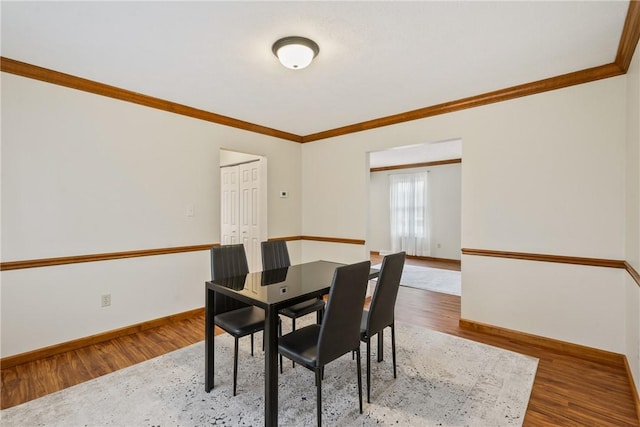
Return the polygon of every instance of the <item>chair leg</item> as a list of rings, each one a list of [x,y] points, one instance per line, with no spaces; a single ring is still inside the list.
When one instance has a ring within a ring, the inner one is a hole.
[[[238,342],[239,340],[236,336],[234,346],[234,362],[233,383],[233,396],[236,396],[237,375],[238,365]]]
[[[360,348],[358,347],[356,351],[357,355],[357,379],[358,383],[359,403],[359,409],[361,415],[363,412],[362,391],[361,367],[361,357]]]
[[[367,391],[367,402],[370,403],[370,372],[371,368],[370,351],[370,337],[367,337],[366,342],[366,369]]]
[[[315,371],[316,382],[317,394],[317,423],[318,427],[320,427],[322,423],[322,405],[321,380],[322,382],[321,372],[322,368],[317,368]]]
[[[254,354],[254,335],[252,332],[251,337],[251,356],[255,355]]]
[[[296,323],[295,318],[292,318],[292,332],[296,330]],[[295,362],[292,361],[292,367],[295,368]]]
[[[391,326],[392,349],[393,370],[394,378],[397,378],[396,371],[396,358],[395,337],[395,330],[394,323],[392,323]]]
[[[281,375],[283,372],[283,358],[282,354],[279,354],[280,372]],[[278,331],[278,336],[282,336],[282,323],[279,318]]]

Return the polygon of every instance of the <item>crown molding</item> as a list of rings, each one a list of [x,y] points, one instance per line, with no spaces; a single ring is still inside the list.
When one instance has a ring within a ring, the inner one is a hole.
[[[580,84],[617,76],[624,74],[622,70],[617,64],[611,63],[546,79],[507,88],[457,100],[393,115],[346,126],[308,135],[302,137],[303,143],[311,142],[334,137],[373,129],[444,114],[527,96]]]
[[[616,57],[615,62],[623,71],[625,73],[628,71],[632,58],[640,37],[640,1],[636,0],[631,0],[628,9]]]
[[[452,159],[435,161],[409,164],[404,164],[400,165],[386,166],[370,168],[370,172],[376,172],[392,170],[405,169],[424,167],[431,167],[443,165],[462,163],[462,158]]]
[[[210,112],[150,96],[79,77],[0,56],[0,71],[70,88],[116,99],[152,108],[235,128],[287,140],[300,143],[302,138],[297,135]]]
[[[627,72],[640,37],[640,0],[631,0],[629,5],[616,56],[615,62],[554,77],[448,102],[324,131],[303,136],[263,126],[183,105],[67,74],[3,57],[0,57],[0,71],[117,99],[210,122],[299,143],[306,143],[439,115],[499,102],[621,75]]]

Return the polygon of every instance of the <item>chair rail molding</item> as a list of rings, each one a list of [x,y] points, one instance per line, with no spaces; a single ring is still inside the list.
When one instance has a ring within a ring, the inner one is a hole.
[[[559,263],[622,269],[628,272],[628,273],[640,287],[640,274],[633,268],[629,262],[621,260],[581,257],[529,253],[521,252],[501,251],[485,249],[479,249],[463,248],[461,251],[463,255],[491,257],[514,259],[543,262]]]

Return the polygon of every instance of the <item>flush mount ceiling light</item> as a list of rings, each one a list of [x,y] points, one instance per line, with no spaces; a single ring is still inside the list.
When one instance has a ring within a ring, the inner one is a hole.
[[[291,36],[280,39],[273,44],[272,49],[274,55],[278,58],[282,65],[290,69],[302,69],[308,66],[319,53],[319,46],[313,41],[303,37],[295,36]]]

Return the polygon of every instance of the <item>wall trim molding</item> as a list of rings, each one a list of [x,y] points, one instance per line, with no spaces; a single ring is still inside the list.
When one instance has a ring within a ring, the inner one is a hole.
[[[627,358],[625,356],[624,358],[626,371],[627,373],[634,398],[635,407],[638,420],[640,423],[640,394],[636,386],[632,372]]]
[[[0,57],[0,71],[119,100],[231,127],[299,143],[306,143],[425,118],[513,99],[626,74],[617,63],[607,64],[554,77],[494,91],[397,114],[302,136],[210,112],[83,78],[4,57]]]
[[[407,260],[408,259],[412,259],[428,261],[435,261],[439,262],[448,263],[459,266],[461,265],[461,260],[435,257],[421,256],[406,255]],[[383,256],[385,255],[380,255],[380,251],[370,251],[370,254],[379,256]]]
[[[627,72],[640,37],[640,1],[632,0],[629,5],[617,51],[615,62],[482,94],[380,118],[302,136],[179,104],[127,90],[0,56],[0,71],[38,80],[145,106],[210,122],[300,143],[305,143],[363,131],[495,103],[621,75]]]
[[[346,244],[363,245],[365,244],[365,240],[359,239],[344,238],[332,237],[316,236],[302,235],[296,236],[274,237],[268,238],[269,241],[281,240],[286,241],[306,240],[309,241],[315,241]]]
[[[640,40],[640,1],[636,0],[630,0],[628,9],[619,44],[615,62],[626,74],[628,70],[635,50],[639,40]]]
[[[516,259],[534,261],[583,265],[613,268],[625,268],[624,260],[617,260],[593,258],[555,255],[505,251],[501,251],[482,249],[477,249],[463,248],[461,254],[468,255]]]
[[[286,236],[284,237],[271,237],[266,240],[270,241],[291,241],[302,240],[302,236]]]
[[[630,263],[626,261],[625,260],[624,265],[626,270],[635,282],[640,286],[640,273],[632,267]]]
[[[53,345],[32,351],[5,357],[0,360],[0,368],[4,369],[13,367],[17,365],[41,359],[95,344],[143,331],[149,329],[162,326],[199,315],[204,313],[204,307],[195,309],[159,318],[85,337]]]
[[[617,268],[626,270],[635,282],[640,286],[640,274],[632,267],[630,263],[624,260],[618,260],[580,257],[540,254],[517,252],[501,251],[482,249],[461,248],[462,255],[482,256],[525,260],[532,261],[559,263],[582,265],[609,268]]]
[[[630,65],[632,58],[640,37],[640,1],[632,0],[629,5],[617,51],[615,62],[524,84],[448,102],[376,119],[302,136],[302,143],[306,143],[339,136],[439,115],[536,94],[626,74]]]
[[[358,245],[365,245],[365,240],[358,239],[342,238],[333,237],[311,236],[304,235],[300,236],[301,240],[314,241],[337,243],[349,244]]]
[[[208,250],[213,246],[219,245],[219,243],[210,243],[197,245],[139,250],[83,255],[4,262],[0,263],[0,271],[34,268],[71,264],[150,256],[173,254]],[[640,273],[632,267],[629,262],[621,260],[602,259],[516,252],[498,251],[493,250],[464,248],[460,251],[465,255],[494,257],[546,262],[573,264],[612,268],[620,268],[626,270],[640,287]],[[361,239],[300,235],[294,236],[272,237],[268,241],[278,240],[291,241],[303,240],[345,244],[364,245],[366,241]],[[460,265],[460,260],[432,257],[407,256],[406,258],[454,263]],[[376,250],[370,253],[380,255]]]
[[[406,255],[406,258],[409,259],[421,260],[430,261],[436,261],[445,263],[449,263],[454,265],[461,266],[461,260],[454,259],[442,258],[426,256],[420,256]]]
[[[528,346],[542,347],[543,348],[594,362],[616,367],[624,366],[633,395],[638,420],[640,421],[640,396],[636,387],[632,372],[626,355],[595,348],[572,343],[527,333],[497,326],[460,318],[459,323],[459,328],[480,333],[497,336],[522,343]]]
[[[104,253],[37,259],[1,262],[0,271],[16,270],[21,269],[44,267],[48,267],[60,265],[102,261],[120,259],[162,255],[191,252],[210,250],[212,246],[218,246],[220,243],[208,243],[208,244],[163,248],[148,249],[118,252]],[[269,238],[268,240],[281,240],[288,241],[303,240],[347,244],[364,245],[366,240],[345,238],[314,236],[287,236]]]
[[[45,68],[4,57],[0,57],[0,71],[45,82],[107,97],[181,115],[190,117],[218,124],[300,143],[302,140],[300,136],[294,134],[233,118],[154,97],[68,74]]]
[[[376,172],[392,170],[425,167],[430,167],[451,164],[463,163],[461,158],[455,158],[457,159],[452,159],[436,161],[418,163],[410,164],[399,165],[371,168],[369,172]]]
[[[15,261],[4,262],[0,263],[0,271],[42,267],[90,262],[102,261],[118,259],[150,256],[172,254],[208,250],[217,243],[211,243],[207,244],[164,248],[149,249],[106,253],[82,255],[50,258]]]
[[[393,115],[341,127],[303,136],[302,142],[307,143],[349,134],[421,119],[468,109],[518,98],[608,78],[623,75],[622,69],[616,63],[611,63],[558,76],[477,95],[422,108]]]
[[[502,337],[512,340],[516,340],[527,345],[539,347],[581,358],[594,362],[618,367],[624,365],[626,357],[622,354],[599,349],[532,334],[466,319],[460,318],[459,325],[461,329]]]

